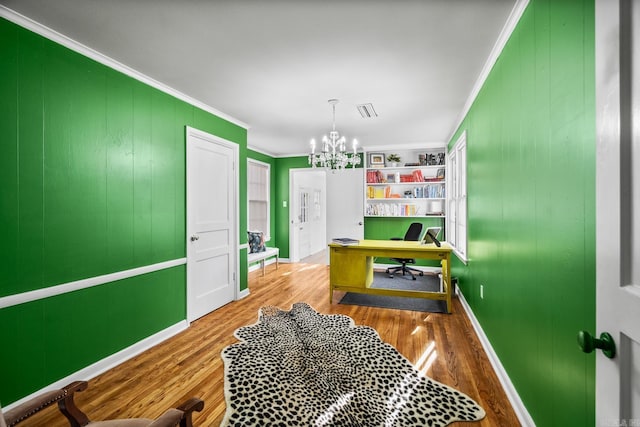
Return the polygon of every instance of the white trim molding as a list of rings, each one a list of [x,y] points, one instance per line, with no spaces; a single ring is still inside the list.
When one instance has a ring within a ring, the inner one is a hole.
[[[474,329],[505,392],[522,426],[527,427],[535,427],[535,423],[521,399],[515,387],[511,381],[504,367],[501,363],[488,338],[484,332],[479,322],[475,316],[471,308],[466,301],[458,286],[456,288],[458,297]]]
[[[247,145],[247,149],[258,153],[272,157],[279,157],[275,153],[264,150],[266,149],[256,147],[251,145]]]
[[[168,339],[187,329],[189,326],[185,319],[155,334],[143,339],[128,347],[76,372],[53,383],[5,407],[4,410],[9,410],[35,397],[41,393],[61,388],[76,380],[89,380],[111,369]]]
[[[172,260],[127,270],[75,281],[13,295],[6,296],[0,298],[0,309],[55,296],[79,290],[101,285],[115,281],[174,267],[179,265],[186,264],[186,257]]]
[[[3,5],[0,5],[0,16],[18,25],[100,63],[161,91],[241,127],[245,129],[249,129],[249,125],[200,101],[148,76],[103,54],[33,20]]]
[[[439,149],[447,146],[447,142],[428,141],[423,142],[413,143],[401,143],[388,145],[368,146],[362,146],[363,153],[383,151],[410,150],[420,150]]]

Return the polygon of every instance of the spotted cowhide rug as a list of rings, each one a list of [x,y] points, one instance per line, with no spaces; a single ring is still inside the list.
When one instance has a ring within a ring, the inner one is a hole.
[[[241,342],[226,347],[222,352],[225,369],[225,393],[227,409],[221,426],[444,426],[456,421],[475,421],[484,418],[484,410],[463,393],[423,376],[392,346],[382,341],[374,329],[364,326],[356,326],[350,317],[343,315],[322,315],[305,303],[296,303],[289,312],[273,307],[260,308],[258,323],[237,329],[235,335]]]

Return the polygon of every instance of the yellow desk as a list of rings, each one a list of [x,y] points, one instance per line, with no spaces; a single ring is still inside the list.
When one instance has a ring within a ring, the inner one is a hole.
[[[451,246],[444,242],[440,248],[432,244],[421,244],[421,242],[385,240],[360,240],[358,245],[344,246],[334,243],[329,244],[330,256],[330,303],[332,302],[334,290],[349,292],[394,296],[414,297],[446,301],[448,314],[452,311],[451,296],[452,292],[451,285],[450,266]],[[443,292],[436,292],[390,289],[370,288],[373,280],[373,257],[406,258],[414,258],[440,260],[442,270]]]

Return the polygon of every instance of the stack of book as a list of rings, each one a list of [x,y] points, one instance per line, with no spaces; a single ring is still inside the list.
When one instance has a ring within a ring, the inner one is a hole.
[[[383,173],[379,170],[368,170],[367,173],[367,183],[383,183],[387,182],[386,178],[385,178]]]
[[[343,246],[353,245],[357,245],[359,242],[359,240],[348,238],[333,238],[332,241]]]

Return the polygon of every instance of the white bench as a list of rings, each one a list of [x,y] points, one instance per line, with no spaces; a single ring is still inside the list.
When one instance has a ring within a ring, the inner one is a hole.
[[[276,269],[278,269],[279,257],[279,248],[270,247],[266,247],[265,250],[266,251],[251,253],[248,254],[248,263],[251,264],[259,261],[261,265],[262,272],[263,277],[265,273],[265,261],[270,258],[275,257],[276,259]]]

